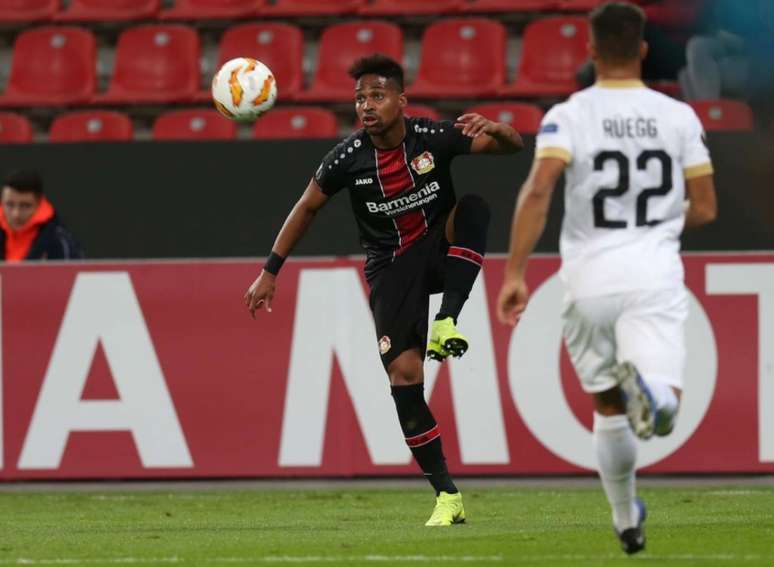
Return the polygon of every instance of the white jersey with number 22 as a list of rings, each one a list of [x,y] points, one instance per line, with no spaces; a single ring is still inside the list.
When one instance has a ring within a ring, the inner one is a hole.
[[[536,158],[559,158],[566,163],[565,210],[560,243],[562,266],[560,273],[571,299],[643,290],[663,289],[683,285],[683,268],[679,253],[679,237],[684,225],[685,180],[713,172],[700,121],[690,106],[647,88],[639,81],[601,81],[595,85],[571,96],[569,100],[553,107],[544,117],[537,139]]]

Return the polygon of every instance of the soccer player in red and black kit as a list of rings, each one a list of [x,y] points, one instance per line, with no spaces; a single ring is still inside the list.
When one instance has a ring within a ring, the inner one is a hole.
[[[465,114],[454,122],[405,117],[404,75],[400,64],[379,54],[358,60],[349,70],[355,84],[355,109],[363,126],[327,154],[280,230],[265,266],[245,295],[245,302],[252,315],[262,306],[270,310],[278,273],[282,264],[321,207],[336,193],[347,188],[366,254],[365,274],[370,288],[370,300],[382,362],[388,374],[400,424],[413,455],[436,492],[436,505],[427,526],[446,526],[464,521],[462,498],[448,472],[442,450],[438,427],[423,395],[423,363],[425,356],[442,361],[448,356],[461,356],[468,349],[468,341],[456,328],[456,320],[480,270],[484,256],[490,212],[482,197],[468,194],[456,200],[450,173],[451,160],[458,155],[473,153],[512,154],[524,147],[519,134],[509,125],[493,122],[477,114]],[[443,291],[443,300],[427,341],[429,295]]]

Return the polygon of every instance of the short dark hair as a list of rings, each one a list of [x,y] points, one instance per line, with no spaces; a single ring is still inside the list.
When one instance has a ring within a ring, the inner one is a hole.
[[[43,183],[41,177],[37,171],[31,170],[16,170],[6,176],[4,182],[4,187],[9,187],[19,192],[32,193],[37,197],[43,196]]]
[[[404,89],[404,72],[402,66],[394,60],[382,54],[377,53],[357,60],[352,65],[348,71],[350,77],[357,81],[364,75],[369,74],[373,74],[394,80],[397,84],[401,93]]]
[[[638,57],[640,46],[643,40],[646,15],[640,7],[627,2],[609,2],[595,8],[590,15],[591,32],[598,56],[603,60],[617,63],[629,61]]]

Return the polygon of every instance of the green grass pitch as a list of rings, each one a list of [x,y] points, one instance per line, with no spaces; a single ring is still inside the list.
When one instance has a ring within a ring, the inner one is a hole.
[[[643,562],[659,566],[716,565],[774,566],[774,487],[717,485],[692,488],[656,486],[640,490],[649,507],[648,550],[631,558],[624,556],[612,532],[607,506],[600,488],[468,487],[461,481],[469,523],[448,528],[426,528],[422,525],[431,512],[433,501],[429,490],[410,485],[405,489],[360,487],[343,489],[211,490],[114,491],[101,489],[73,492],[0,492],[0,565],[121,565],[144,566],[174,565],[209,566],[260,565],[402,565],[451,566],[466,565],[615,566]]]

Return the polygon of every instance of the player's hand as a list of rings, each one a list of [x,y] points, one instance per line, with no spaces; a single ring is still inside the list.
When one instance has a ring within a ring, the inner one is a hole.
[[[500,322],[507,325],[514,326],[520,319],[526,307],[529,296],[529,291],[524,279],[520,277],[506,277],[499,294],[497,304],[497,314]]]
[[[496,123],[486,118],[479,114],[473,113],[468,113],[458,117],[455,123],[454,127],[462,130],[462,134],[474,138],[482,134],[492,134],[496,129]]]
[[[267,312],[272,312],[271,305],[276,287],[275,281],[277,277],[262,270],[258,277],[250,286],[245,294],[244,299],[246,305],[253,319],[255,319],[255,311],[263,306]]]

